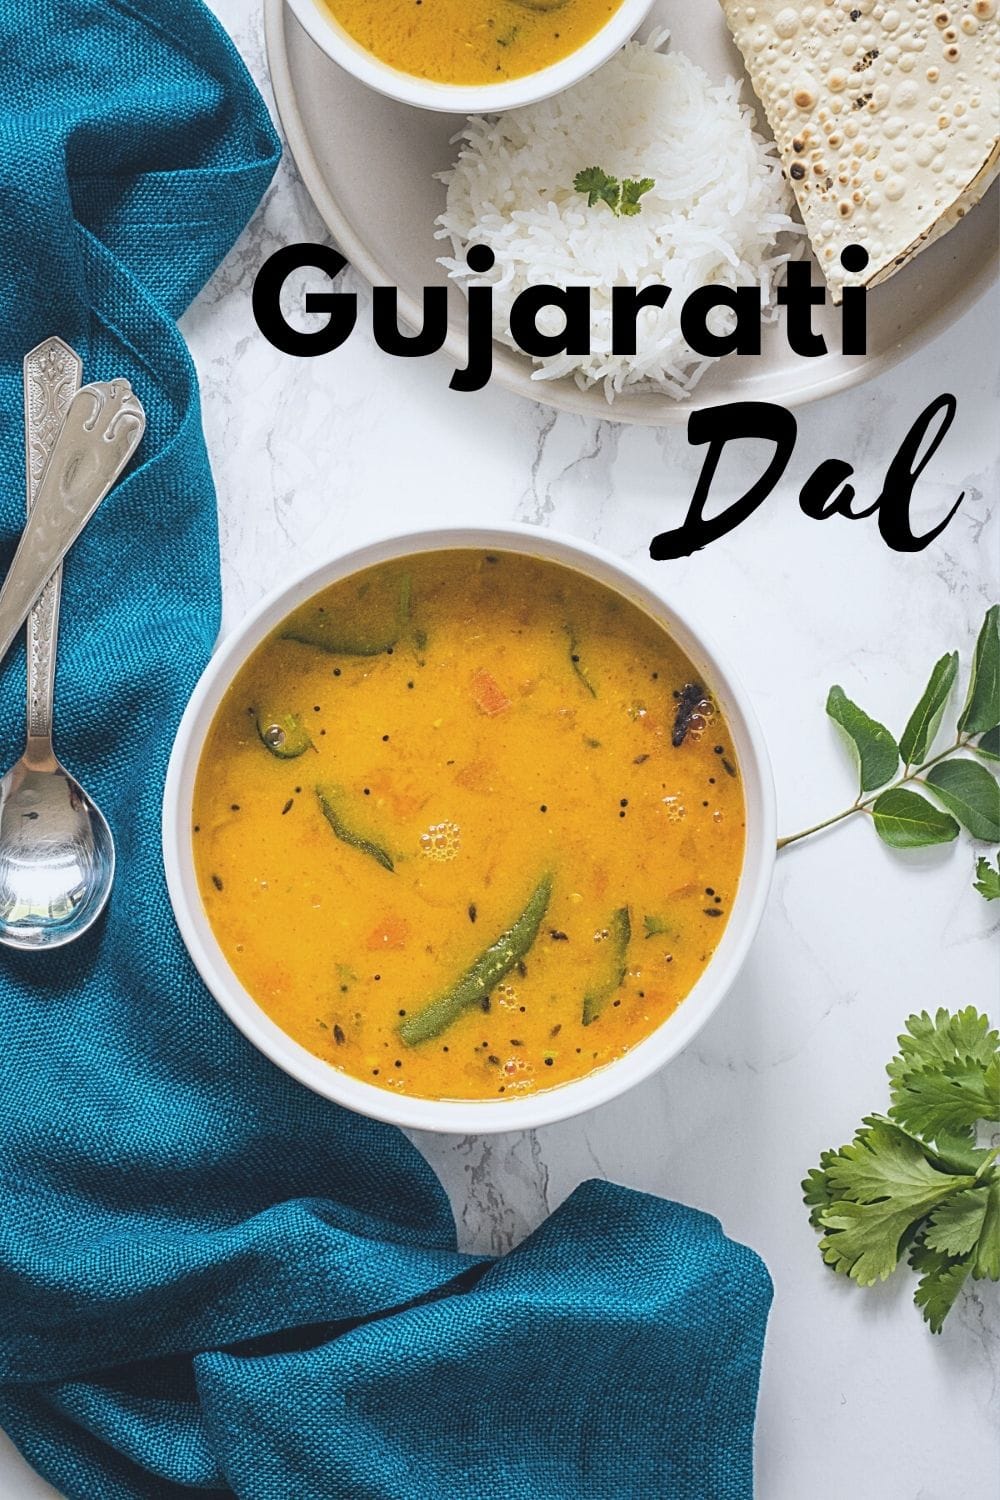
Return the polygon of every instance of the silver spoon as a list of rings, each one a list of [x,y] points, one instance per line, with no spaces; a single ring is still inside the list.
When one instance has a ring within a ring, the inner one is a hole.
[[[131,458],[146,426],[144,410],[124,379],[79,388],[81,364],[75,352],[54,337],[30,352],[24,363],[28,521],[0,596],[0,660],[29,614],[27,661],[28,687],[27,739],[23,756],[0,781],[0,944],[21,949],[62,946],[92,926],[107,902],[114,876],[115,856],[111,832],[103,815],[55,756],[52,744],[52,715],[62,559]]]

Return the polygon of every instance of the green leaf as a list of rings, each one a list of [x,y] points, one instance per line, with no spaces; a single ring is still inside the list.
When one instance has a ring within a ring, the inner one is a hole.
[[[827,1168],[828,1191],[839,1196],[826,1207],[817,1211],[818,1224],[827,1231],[819,1245],[826,1262],[864,1286],[887,1278],[895,1267],[907,1237],[930,1211],[960,1188],[975,1186],[974,1176],[957,1177],[939,1172],[928,1160],[918,1142],[887,1122],[873,1121],[860,1131],[852,1144],[841,1149]]]
[[[943,1254],[918,1245],[911,1254],[910,1265],[922,1274],[914,1295],[915,1304],[920,1308],[933,1333],[940,1333],[944,1321],[955,1302],[972,1267],[973,1255],[954,1260]]]
[[[961,758],[939,762],[929,770],[926,776],[926,784],[933,789],[935,795],[944,805],[975,838],[991,842],[1000,841],[1000,785],[992,774],[982,765],[970,759]]]
[[[959,826],[955,819],[935,807],[922,796],[905,788],[892,788],[881,794],[872,806],[872,813],[876,831],[884,843],[896,849],[916,848],[950,842],[957,837]]]
[[[980,1120],[996,1118],[1000,1103],[992,1089],[992,1068],[984,1069],[975,1060],[963,1059],[939,1064],[910,1073],[904,1086],[897,1091],[897,1102],[890,1107],[890,1116],[905,1129],[930,1141],[939,1136],[966,1132]]]
[[[905,1032],[898,1037],[899,1053],[887,1066],[892,1103],[889,1114],[902,1128],[913,1130],[947,1150],[955,1146],[971,1161],[968,1151],[973,1139],[972,1125],[980,1119],[993,1118],[998,1104],[991,1080],[1000,1068],[1000,1038],[985,1015],[970,1006],[954,1014],[940,1007],[932,1019],[926,1011],[908,1018]]]
[[[644,918],[644,935],[646,939],[665,934],[671,934],[673,930],[672,925],[662,916],[646,914]]]
[[[888,1278],[897,1266],[905,1236],[923,1215],[912,1210],[908,1204],[897,1205],[888,1199],[865,1205],[845,1200],[834,1202],[818,1214],[819,1225],[828,1231],[819,1243],[824,1262],[839,1273],[847,1275],[860,1285],[867,1286]]]
[[[996,866],[991,865],[986,857],[982,857],[977,861],[976,870],[977,878],[974,882],[974,888],[984,899],[992,901],[1000,898],[1000,855],[998,855]]]
[[[389,872],[394,872],[395,866],[393,858],[387,849],[346,821],[341,810],[344,795],[341,789],[333,786],[316,786],[315,793],[322,813],[337,839],[373,860]]]
[[[1000,760],[1000,724],[984,733],[977,742],[976,751],[984,757],[993,760]]]
[[[944,710],[958,671],[959,657],[957,651],[945,655],[935,665],[924,693],[909,719],[899,742],[900,755],[907,766],[918,765],[925,759],[939,729]]]
[[[994,604],[986,613],[976,645],[966,703],[958,722],[961,733],[972,734],[990,731],[1000,722],[1000,605]]]
[[[633,216],[640,213],[642,206],[639,200],[655,186],[655,180],[650,178],[636,179],[625,179],[622,184],[621,192],[620,213],[624,216]]]
[[[831,1191],[827,1170],[838,1154],[831,1151],[824,1151],[821,1155],[819,1167],[811,1169],[801,1185],[803,1193],[803,1200],[810,1209],[810,1221],[816,1229],[820,1227],[819,1213],[834,1201],[834,1196]]]
[[[834,685],[830,690],[826,706],[826,713],[844,729],[853,742],[859,758],[861,792],[873,791],[890,780],[895,773],[899,762],[899,750],[893,737],[885,727],[872,719],[847,697],[840,686]]]
[[[933,1018],[925,1011],[908,1017],[905,1031],[898,1037],[899,1055],[891,1061],[886,1070],[893,1088],[893,1094],[911,1072],[933,1065],[968,1058],[976,1061],[985,1069],[993,1062],[1000,1050],[1000,1035],[992,1029],[988,1017],[971,1005],[956,1013],[950,1013],[943,1007],[939,1008]]]
[[[989,1148],[975,1146],[974,1141],[974,1132],[967,1128],[960,1132],[940,1131],[932,1142],[922,1141],[930,1161],[944,1171],[957,1175],[973,1175],[978,1177],[989,1168],[995,1157],[995,1152]]]
[[[607,931],[610,967],[602,978],[585,992],[582,1004],[582,1018],[584,1026],[589,1026],[599,1018],[609,1001],[625,981],[627,973],[627,955],[632,933],[629,908],[625,906],[614,911],[609,918]]]
[[[963,1256],[976,1249],[985,1219],[988,1203],[988,1189],[983,1185],[958,1192],[938,1206],[929,1218],[923,1239],[928,1248],[952,1256]]]
[[[564,629],[568,637],[568,649],[571,667],[574,674],[592,698],[598,698],[597,689],[585,664],[581,659],[579,645],[574,628],[571,624],[565,624]]]
[[[987,1186],[987,1207],[981,1230],[972,1273],[974,1278],[1000,1281],[1000,1176],[996,1176]]]
[[[597,166],[586,168],[577,173],[574,179],[574,188],[578,193],[586,194],[588,206],[592,207],[603,201],[617,214],[621,193],[621,185],[617,178],[611,176]]]

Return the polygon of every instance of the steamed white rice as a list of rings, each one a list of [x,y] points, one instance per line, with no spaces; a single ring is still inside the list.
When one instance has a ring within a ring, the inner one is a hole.
[[[679,317],[683,297],[702,285],[761,286],[764,309],[772,309],[775,281],[795,242],[779,239],[801,228],[790,219],[792,201],[773,144],[754,132],[752,112],[739,101],[740,85],[731,78],[717,85],[685,55],[662,51],[668,33],[660,31],[644,43],[631,42],[597,72],[555,98],[493,118],[471,117],[456,140],[463,142],[455,168],[441,177],[447,185],[447,207],[438,219],[437,238],[450,240],[455,254],[440,261],[460,285],[493,284],[494,337],[513,349],[508,317],[515,297],[530,284],[588,284],[592,289],[591,355],[536,358],[533,379],[553,380],[570,375],[582,389],[601,382],[608,400],[628,387],[659,390],[679,400],[689,395],[712,360],[692,351],[680,334]],[[636,356],[611,355],[611,289],[615,284],[642,287],[658,282],[673,288],[666,307],[639,312]],[[620,179],[655,178],[638,215],[618,218],[604,202],[592,206],[572,187],[577,172],[595,166]],[[497,261],[486,276],[473,276],[462,255],[469,243],[489,245]],[[562,313],[545,308],[537,321],[542,332],[556,334],[564,327]],[[718,310],[712,332],[725,332],[731,312]]]

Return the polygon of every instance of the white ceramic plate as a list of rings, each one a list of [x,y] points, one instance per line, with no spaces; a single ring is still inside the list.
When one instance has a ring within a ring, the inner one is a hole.
[[[285,134],[308,190],[342,252],[371,283],[398,286],[400,314],[411,326],[419,325],[423,286],[449,283],[436,258],[444,248],[434,237],[434,219],[444,204],[444,189],[434,175],[452,165],[454,148],[448,143],[460,123],[453,117],[419,110],[377,94],[333,64],[296,21],[283,0],[264,0],[268,55],[275,96]],[[518,394],[583,416],[659,425],[685,422],[691,408],[735,400],[773,401],[790,407],[842,390],[875,375],[930,340],[964,312],[990,284],[998,255],[996,186],[985,201],[953,230],[869,297],[869,354],[865,359],[831,354],[807,361],[790,353],[778,328],[766,329],[761,357],[724,359],[703,377],[693,402],[676,402],[660,395],[625,395],[609,406],[600,388],[581,392],[572,382],[533,382],[529,358],[496,345],[494,380]],[[648,25],[669,25],[674,43],[716,78],[742,74],[741,57],[731,42],[717,0],[657,0]],[[464,365],[464,298],[451,286],[451,332],[446,348],[454,365]],[[840,314],[828,307],[814,324],[835,347]]]

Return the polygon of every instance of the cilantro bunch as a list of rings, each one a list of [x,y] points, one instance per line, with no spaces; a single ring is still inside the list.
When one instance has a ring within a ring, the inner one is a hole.
[[[851,1144],[823,1154],[802,1185],[812,1224],[823,1233],[819,1248],[827,1264],[864,1286],[888,1278],[904,1255],[920,1277],[914,1297],[933,1333],[940,1329],[967,1278],[1000,1280],[1000,1149],[977,1146],[976,1125],[1000,1118],[1000,1036],[972,1006],[953,1015],[941,1008],[933,1019],[926,1013],[908,1018],[906,1032],[898,1038],[900,1052],[887,1067],[892,1101],[888,1114],[867,1116]]]

